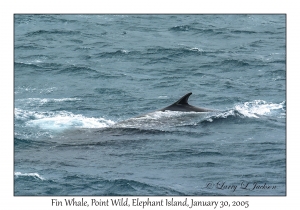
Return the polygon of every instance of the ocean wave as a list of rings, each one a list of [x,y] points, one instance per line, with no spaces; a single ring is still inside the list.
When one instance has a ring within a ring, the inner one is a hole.
[[[204,34],[218,35],[219,34],[236,34],[234,35],[244,34],[248,35],[249,34],[254,34],[261,33],[274,35],[275,34],[279,34],[283,32],[279,31],[281,32],[267,31],[262,31],[260,32],[252,30],[229,29],[227,28],[197,28],[190,25],[178,25],[180,26],[175,26],[170,28],[170,29],[168,30],[177,32],[188,31],[193,31]]]
[[[126,55],[130,53],[130,51],[126,50],[122,49],[124,50],[119,50],[111,52],[104,52],[96,54],[96,57],[101,58],[109,58],[122,56]]]
[[[104,94],[115,95],[126,95],[127,93],[127,92],[121,89],[115,88],[95,88],[94,91],[98,93]]]
[[[156,186],[142,182],[135,181],[133,180],[121,179],[117,179],[115,180],[111,180],[106,183],[106,189],[104,193],[106,195],[141,195],[139,194],[148,195],[184,195],[184,193],[178,191],[171,188]]]
[[[138,181],[124,178],[122,179],[108,179],[91,176],[73,175],[69,175],[64,178],[69,182],[65,183],[62,183],[63,186],[68,185],[69,193],[70,195],[79,190],[82,192],[88,189],[93,189],[93,192],[96,188],[98,193],[96,195],[112,196],[125,195],[181,195],[185,194],[174,189],[167,187],[150,184],[144,181]],[[90,195],[89,191],[85,192]]]
[[[93,80],[104,79],[114,79],[121,78],[128,75],[125,74],[116,72],[99,72],[97,73],[96,73],[86,77],[86,78],[95,79]]]
[[[37,69],[41,67],[36,64],[36,63],[34,64],[30,62],[14,62],[14,67],[16,68],[20,68],[24,69],[22,68]]]
[[[27,173],[15,172],[14,174],[16,178],[23,177],[27,177],[36,179],[41,180],[45,180],[45,178],[44,178],[37,173]]]
[[[40,72],[41,70],[45,71],[49,71],[56,70],[62,68],[62,65],[58,63],[52,63],[44,62],[44,59],[40,58],[35,58],[37,59],[21,62],[16,62],[14,63],[14,67],[17,69],[21,69],[23,72],[24,70],[25,69],[38,71]]]
[[[58,99],[52,98],[27,98],[25,99],[17,99],[16,102],[22,102],[23,105],[36,106],[41,106],[48,103],[53,103],[66,102],[75,101],[79,101],[82,99],[76,98],[62,98]]]
[[[40,45],[34,44],[26,44],[22,45],[16,44],[15,45],[14,49],[17,50],[44,50],[45,48],[45,47]]]
[[[246,102],[242,104],[238,104],[235,106],[235,110],[236,110],[244,116],[254,118],[258,118],[261,116],[268,116],[273,114],[278,115],[278,113],[280,114],[285,113],[285,101],[282,102],[277,104],[275,103],[269,103],[265,101],[261,100],[253,100],[255,101],[247,102]]]
[[[60,35],[79,35],[82,33],[79,31],[72,30],[68,30],[60,29],[62,30],[57,29],[54,29],[50,30],[39,30],[31,32],[26,33],[25,36],[29,37],[34,36],[49,35],[49,34]]]
[[[185,32],[190,31],[203,34],[215,35],[222,34],[226,31],[222,29],[202,28],[195,28],[194,26],[190,25],[178,25],[170,28],[169,27],[169,31],[178,32]]]
[[[231,30],[230,32],[234,34],[253,34],[258,33],[256,31],[242,30]]]
[[[178,56],[197,55],[204,55],[202,54],[206,52],[202,49],[197,47],[179,46],[181,47],[174,47],[170,48],[160,47],[149,48],[147,49],[143,52],[141,53],[144,53],[149,56],[150,55],[159,55],[174,56]]]
[[[146,59],[152,61],[157,61],[164,60],[171,61],[174,56],[180,57],[181,56],[204,55],[208,52],[206,52],[202,49],[198,47],[190,47],[186,46],[174,47],[167,48],[158,46],[155,47],[147,48],[143,50],[139,50],[131,51],[123,49],[124,50],[119,50],[111,52],[104,52],[96,54],[95,57],[100,58],[121,58],[126,56],[126,58],[131,57],[135,57],[139,59]]]
[[[243,60],[231,59],[225,59],[227,60],[223,60],[221,63],[222,66],[226,65],[233,66],[237,67],[238,66],[242,67],[251,65],[247,62]]]
[[[68,73],[77,74],[92,73],[97,73],[97,70],[93,69],[89,67],[81,66],[72,65],[72,66],[67,67],[59,71],[59,73]]]
[[[41,18],[44,22],[48,22],[46,21],[53,22],[66,24],[70,23],[74,23],[78,24],[79,22],[80,21],[71,19],[71,16],[57,15],[45,15],[45,18]]]
[[[48,94],[53,92],[57,90],[59,88],[55,87],[44,88],[42,89],[34,88],[27,86],[24,86],[20,87],[16,87],[15,90],[15,94],[18,94],[26,92],[37,93],[35,92],[39,93]]]
[[[139,181],[131,179],[125,178],[120,179],[111,177],[107,178],[103,178],[98,176],[88,175],[68,174],[70,175],[64,176],[62,180],[55,180],[50,183],[55,186],[56,185],[61,187],[52,187],[55,192],[55,195],[66,195],[66,193],[69,195],[99,195],[103,196],[136,195],[150,195],[154,196],[161,195],[185,195],[181,192],[168,186],[160,186],[155,184],[149,183],[146,181]],[[132,173],[128,172],[124,175],[131,175]],[[152,177],[146,177],[146,179],[152,179]],[[49,193],[47,190],[45,194]]]
[[[233,117],[244,118],[260,118],[266,116],[271,116],[279,118],[285,117],[285,101],[282,102],[277,104],[276,103],[272,103],[261,100],[254,100],[254,101],[236,104],[233,108],[226,111],[218,112],[207,117],[204,121],[213,122],[214,120],[227,118],[228,119]]]
[[[266,45],[266,42],[262,40],[257,40],[252,42],[248,45],[251,47],[255,47],[258,48],[262,47]]]
[[[40,148],[44,146],[47,146],[48,148],[52,146],[52,143],[49,141],[45,141],[41,140],[41,135],[37,134],[31,134],[31,136],[30,137],[23,134],[21,138],[16,137],[16,136],[20,136],[20,134],[15,134],[14,141],[15,150],[16,149],[20,149],[22,150],[26,148],[35,149],[36,147],[36,149]],[[36,140],[32,140],[35,138],[36,138]]]
[[[177,158],[181,158],[183,153],[185,156],[186,157],[191,157],[195,156],[197,157],[201,157],[210,156],[208,157],[217,156],[223,156],[223,154],[219,152],[213,151],[201,151],[190,149],[177,149],[179,150],[171,151],[167,151],[159,156],[164,159],[168,159],[170,158],[172,159]]]
[[[284,59],[278,59],[276,60],[270,61],[269,63],[283,64],[286,64],[286,60]]]
[[[172,31],[188,31],[194,28],[190,27],[192,26],[186,25],[178,25],[180,26],[175,26],[170,28],[169,30]]]
[[[102,128],[107,127],[114,124],[113,121],[102,118],[95,118],[91,117],[91,118],[78,114],[77,115],[70,112],[65,111],[61,111],[53,112],[52,111],[46,112],[31,111],[15,108],[15,119],[25,121],[25,125],[31,127],[38,127],[42,129],[51,130],[62,130],[72,128]]]

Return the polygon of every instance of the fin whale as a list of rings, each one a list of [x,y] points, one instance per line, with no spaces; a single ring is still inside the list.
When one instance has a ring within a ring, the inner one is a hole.
[[[188,102],[189,96],[193,93],[191,92],[185,95],[177,101],[171,105],[156,111],[167,111],[165,110],[173,111],[190,112],[212,112],[215,110],[212,110],[204,108],[196,107],[189,104]]]
[[[144,122],[148,124],[153,125],[161,124],[161,120],[163,120],[163,118],[157,119],[159,120],[159,124],[157,120],[155,120],[151,119],[149,122],[149,119],[144,119],[144,117],[152,113],[154,113],[158,111],[163,111],[161,112],[167,111],[171,111],[190,112],[200,112],[204,113],[209,112],[215,112],[215,110],[212,110],[204,108],[196,107],[189,104],[188,101],[189,97],[192,93],[190,92],[185,95],[177,101],[174,103],[162,109],[156,110],[156,111],[134,117],[117,123],[118,124],[115,125],[120,126],[126,125],[127,127],[134,126],[132,127],[140,126],[140,124]],[[166,119],[164,119],[169,121],[169,118]]]

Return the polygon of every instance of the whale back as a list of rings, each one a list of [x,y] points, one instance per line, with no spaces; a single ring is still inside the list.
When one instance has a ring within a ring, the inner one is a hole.
[[[192,112],[207,112],[214,111],[208,109],[197,107],[189,105],[188,101],[189,97],[192,93],[191,91],[190,93],[188,93],[182,97],[177,101],[171,105],[159,110],[160,111],[168,111],[166,110],[173,111]]]

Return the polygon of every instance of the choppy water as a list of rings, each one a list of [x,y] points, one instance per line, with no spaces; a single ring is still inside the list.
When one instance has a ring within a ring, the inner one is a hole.
[[[14,195],[286,195],[286,15],[15,15],[14,60],[14,121],[15,125],[14,150]],[[192,105],[218,110],[212,113],[156,112],[137,119],[126,120],[170,105],[189,92],[193,92],[189,100]],[[271,186],[269,189],[252,189],[255,184]]]

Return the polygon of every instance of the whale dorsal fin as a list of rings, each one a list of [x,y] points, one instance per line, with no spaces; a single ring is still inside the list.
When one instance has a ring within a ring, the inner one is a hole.
[[[188,93],[181,98],[176,102],[172,105],[178,104],[181,105],[188,105],[188,100],[189,96],[193,93],[191,92],[189,93]]]

